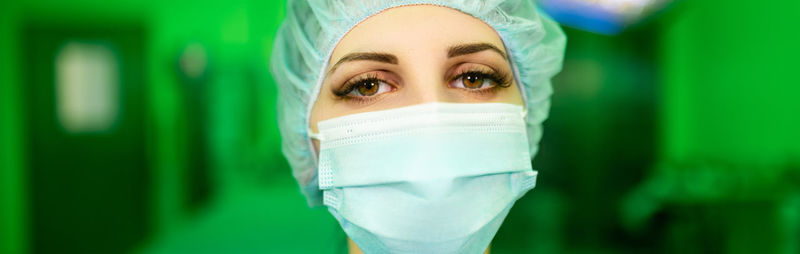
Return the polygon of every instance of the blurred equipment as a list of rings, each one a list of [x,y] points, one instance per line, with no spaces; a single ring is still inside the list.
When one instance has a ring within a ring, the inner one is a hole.
[[[188,196],[182,205],[184,208],[195,209],[201,207],[206,204],[212,192],[212,182],[209,164],[208,123],[208,96],[207,91],[209,84],[209,53],[206,45],[199,42],[189,42],[178,51],[176,73],[181,85],[179,86],[184,114],[180,120],[185,123],[183,130],[186,140],[186,148],[187,166],[183,181],[187,183],[186,190]]]
[[[180,54],[178,62],[180,73],[185,80],[200,82],[204,79],[207,73],[208,59],[206,47],[199,43],[191,43],[184,47]]]
[[[611,35],[619,33],[627,27],[640,21],[661,9],[673,0],[539,0],[538,5],[556,20],[562,24],[597,33]]]

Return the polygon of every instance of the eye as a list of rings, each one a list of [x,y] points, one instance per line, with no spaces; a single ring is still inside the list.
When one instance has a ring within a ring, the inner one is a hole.
[[[476,90],[489,88],[497,86],[499,82],[496,78],[489,74],[481,73],[482,72],[470,71],[457,76],[450,84],[451,87],[466,89],[471,90]]]
[[[364,79],[361,79],[351,82],[346,83],[340,90],[336,92],[336,95],[342,97],[370,97],[378,95],[387,92],[392,91],[393,87],[386,82],[382,80],[375,77],[368,77]]]

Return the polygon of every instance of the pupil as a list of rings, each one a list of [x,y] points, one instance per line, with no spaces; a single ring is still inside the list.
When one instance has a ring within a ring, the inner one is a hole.
[[[358,88],[358,92],[362,95],[366,96],[370,96],[376,94],[378,91],[379,83],[375,81],[365,81],[360,84]]]
[[[466,88],[477,88],[481,86],[483,82],[483,78],[477,75],[469,75],[462,78],[465,80],[462,82]]]

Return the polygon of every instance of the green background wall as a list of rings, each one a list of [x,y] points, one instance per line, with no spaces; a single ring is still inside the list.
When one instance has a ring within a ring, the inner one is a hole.
[[[708,0],[704,1],[677,1],[664,11],[616,36],[598,35],[566,27],[569,43],[563,72],[556,77],[551,118],[546,122],[541,151],[533,163],[541,175],[536,189],[518,202],[493,242],[493,253],[615,253],[619,252],[712,253],[799,253],[800,245],[800,77],[796,74],[800,55],[796,1],[782,0],[769,2]],[[32,24],[43,26],[94,27],[99,24],[132,24],[143,27],[145,79],[143,86],[148,183],[147,232],[132,243],[116,248],[122,252],[149,253],[255,253],[344,253],[344,235],[324,208],[308,209],[281,154],[275,116],[276,87],[267,69],[272,39],[285,12],[283,1],[71,1],[0,1],[0,253],[37,253],[31,225],[31,185],[28,136],[28,109],[25,61],[25,33]],[[191,44],[204,46],[208,56],[207,74],[201,82],[182,79],[177,67],[181,50]],[[206,149],[197,154],[197,142],[205,144]],[[87,235],[86,244],[99,240]],[[125,229],[109,229],[108,235]]]

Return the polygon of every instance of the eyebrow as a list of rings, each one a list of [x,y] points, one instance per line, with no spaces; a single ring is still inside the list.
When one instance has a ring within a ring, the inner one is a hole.
[[[346,62],[357,61],[373,61],[386,63],[391,64],[398,64],[398,58],[394,55],[386,53],[368,52],[354,52],[346,55],[336,62],[333,66],[328,72],[329,75],[334,72],[337,67],[341,64]]]
[[[506,60],[506,54],[500,49],[492,44],[488,43],[472,43],[470,44],[463,44],[451,46],[448,50],[448,54],[446,55],[450,58],[470,54],[480,52],[486,50],[491,50],[501,55]]]
[[[358,61],[373,61],[391,64],[398,64],[398,58],[393,54],[374,52],[355,52],[346,55],[336,62],[327,73],[328,76],[335,71],[339,65],[347,62]],[[499,54],[505,59],[507,58],[505,54],[502,50],[490,43],[472,43],[468,44],[461,44],[452,46],[448,48],[447,58],[451,58],[459,56],[471,54],[487,50],[491,50]]]

